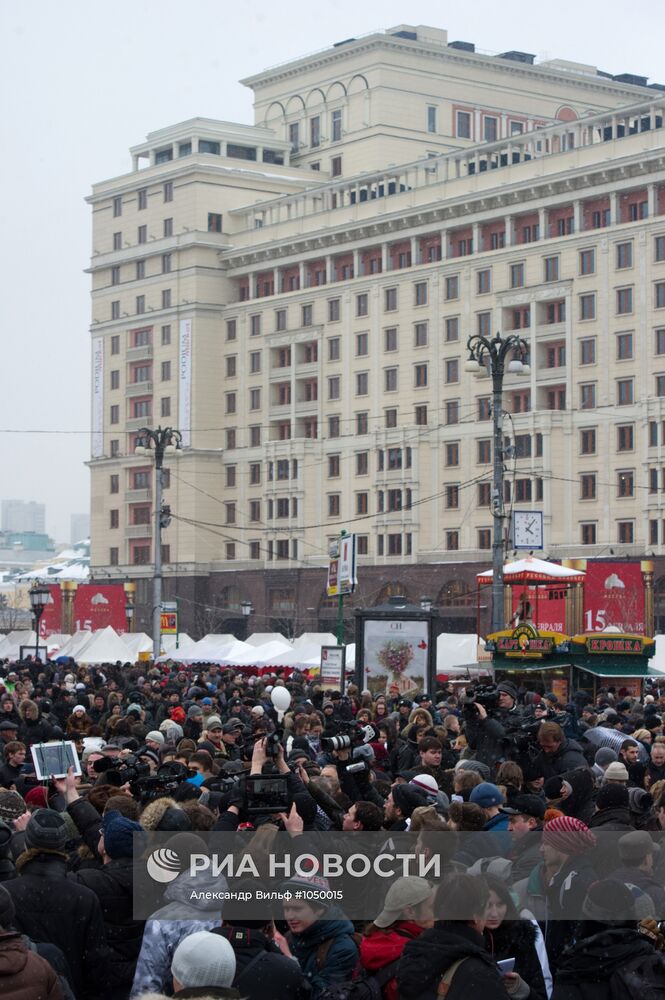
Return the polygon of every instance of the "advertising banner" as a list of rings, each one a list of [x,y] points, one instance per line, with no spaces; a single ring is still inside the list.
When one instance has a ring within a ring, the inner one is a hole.
[[[356,567],[356,536],[352,534],[342,535],[331,544],[329,552],[330,557],[328,574],[327,593],[329,597],[352,594],[357,584]]]
[[[427,674],[428,650],[428,622],[416,620],[366,620],[364,624],[364,687],[374,695],[383,694],[410,696],[425,690]]]
[[[178,607],[177,602],[162,602],[160,618],[160,630],[162,635],[176,635],[178,631]]]
[[[585,632],[602,631],[609,626],[617,628],[622,632],[636,634],[645,634],[645,611],[644,586],[640,562],[629,563],[623,562],[594,562],[590,560],[586,562],[586,578],[584,584],[584,603],[583,628]]]
[[[319,685],[325,690],[334,690],[341,691],[344,677],[345,647],[341,646],[324,646],[321,650],[321,660],[319,680]]]
[[[179,395],[178,424],[182,437],[182,446],[187,447],[191,445],[192,402],[192,322],[189,318],[180,321],[179,340]]]
[[[101,585],[93,584],[83,584],[78,586],[75,595],[73,605],[73,613],[74,629],[95,631],[110,626],[118,633],[124,633],[127,629],[125,609],[126,599],[122,584]]]
[[[512,591],[512,609],[514,617],[518,615],[522,621],[524,617],[524,611],[528,610],[528,620],[539,629],[557,632],[565,632],[566,614],[566,588],[554,585],[542,586],[538,588],[521,584],[515,584]]]
[[[98,458],[104,456],[104,435],[103,430],[104,408],[104,338],[98,337],[92,340],[92,403],[91,426],[91,458]]]
[[[62,632],[62,593],[59,584],[50,584],[48,586],[50,597],[42,613],[39,624],[39,631],[40,637],[46,637],[52,634]]]

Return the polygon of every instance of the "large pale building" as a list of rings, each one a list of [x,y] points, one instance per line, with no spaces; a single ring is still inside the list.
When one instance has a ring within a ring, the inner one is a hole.
[[[153,467],[133,451],[140,427],[173,426],[183,433],[183,456],[168,462],[166,498],[174,518],[163,534],[167,594],[178,594],[189,630],[221,631],[250,599],[256,627],[313,628],[335,616],[324,592],[328,545],[343,527],[358,534],[360,601],[369,605],[392,591],[431,595],[456,629],[473,618],[473,575],[488,564],[492,529],[490,380],[464,372],[469,335],[518,332],[529,344],[530,374],[505,377],[506,509],[543,511],[545,552],[554,558],[655,555],[665,553],[665,100],[663,88],[631,73],[613,77],[591,66],[557,60],[537,64],[527,52],[488,56],[434,28],[402,24],[243,80],[255,92],[254,126],[197,118],[153,133],[131,151],[132,171],[92,187],[92,567],[98,575],[136,578],[140,623],[148,621],[153,519]]]
[[[3,531],[10,532],[29,532],[43,534],[45,530],[45,505],[38,502],[13,499],[7,499],[1,501],[1,526]]]

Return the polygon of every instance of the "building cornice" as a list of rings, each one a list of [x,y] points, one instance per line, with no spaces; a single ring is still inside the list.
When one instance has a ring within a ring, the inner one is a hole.
[[[444,45],[400,38],[395,35],[376,33],[336,48],[330,48],[308,57],[301,58],[255,75],[241,79],[240,83],[259,93],[262,88],[302,76],[305,71],[317,70],[348,61],[360,54],[383,49],[399,54],[415,55],[433,60],[450,62],[454,66],[465,66],[490,68],[500,73],[531,80],[564,81],[572,87],[601,94],[624,95],[637,98],[654,93],[647,88],[619,83],[605,77],[566,71],[541,65],[530,65],[483,54],[467,52]]]
[[[665,149],[646,159],[631,158],[633,162],[609,161],[593,169],[581,168],[574,172],[566,171],[535,182],[531,179],[520,184],[471,196],[464,195],[444,203],[437,199],[428,205],[395,212],[388,216],[332,228],[299,237],[292,236],[237,253],[230,252],[221,256],[229,271],[266,266],[275,266],[275,262],[319,253],[323,254],[350,244],[357,250],[396,234],[419,230],[424,226],[439,226],[446,228],[472,223],[474,216],[490,213],[521,214],[520,205],[526,214],[529,204],[554,199],[584,197],[584,192],[603,184],[628,185],[636,179],[665,169]]]

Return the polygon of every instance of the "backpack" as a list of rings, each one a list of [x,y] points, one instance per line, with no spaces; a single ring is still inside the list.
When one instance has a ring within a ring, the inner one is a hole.
[[[612,975],[609,983],[611,1000],[665,1000],[665,955],[654,952],[636,958],[617,969]]]
[[[375,973],[369,973],[358,965],[359,973],[357,979],[327,986],[319,993],[318,1000],[382,1000],[384,986],[396,975],[399,964],[400,957]],[[317,966],[319,970],[323,968],[333,940],[329,939],[321,944],[317,950]],[[362,935],[354,933],[353,938],[359,950]],[[399,932],[404,938],[412,938],[411,934]]]

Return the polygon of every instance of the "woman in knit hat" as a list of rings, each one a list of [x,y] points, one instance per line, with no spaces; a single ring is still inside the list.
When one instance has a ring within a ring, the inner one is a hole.
[[[86,706],[79,704],[73,707],[72,713],[66,723],[66,730],[67,736],[71,739],[81,739],[89,734],[94,723],[87,713]]]

